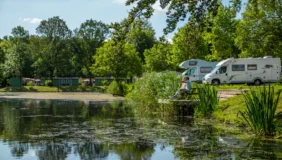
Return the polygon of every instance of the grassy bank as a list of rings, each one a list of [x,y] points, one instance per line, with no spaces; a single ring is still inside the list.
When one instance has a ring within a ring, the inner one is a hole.
[[[103,86],[99,87],[90,87],[92,86],[82,87],[80,86],[76,87],[70,86],[72,87],[66,86],[62,87],[58,87],[52,86],[54,87],[44,86],[23,86],[21,87],[10,87],[2,88],[1,87],[0,92],[104,92],[106,89],[107,88]]]
[[[249,128],[248,126],[239,112],[242,111],[246,110],[246,106],[243,95],[238,95],[240,96],[235,96],[219,102],[218,110],[213,113],[213,117],[216,122],[223,123],[223,124],[232,126],[237,127],[244,127]],[[280,95],[277,110],[277,112],[275,112],[279,115],[275,118],[278,120],[278,126],[279,124],[278,131],[280,136],[282,132],[282,98]],[[279,85],[275,86],[275,93],[279,93],[277,92],[282,89],[282,86],[277,86]]]

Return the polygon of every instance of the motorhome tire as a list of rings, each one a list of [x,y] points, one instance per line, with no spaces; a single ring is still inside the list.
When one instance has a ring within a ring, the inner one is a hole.
[[[212,80],[212,85],[219,85],[220,83],[221,82],[217,79],[213,79],[215,80]]]
[[[255,81],[254,79],[254,85],[258,85],[257,86],[262,84],[260,79],[256,79]]]

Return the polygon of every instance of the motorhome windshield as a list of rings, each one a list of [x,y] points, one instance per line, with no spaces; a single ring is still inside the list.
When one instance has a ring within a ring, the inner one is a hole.
[[[216,71],[221,67],[217,66],[211,71],[211,74],[215,74],[216,72]]]
[[[189,69],[188,71],[188,75],[194,75],[195,71],[194,67],[193,69]]]
[[[219,67],[221,66],[216,66],[212,71],[211,73],[213,74],[217,73],[222,74],[222,73],[226,73],[227,68],[228,67],[224,66]]]

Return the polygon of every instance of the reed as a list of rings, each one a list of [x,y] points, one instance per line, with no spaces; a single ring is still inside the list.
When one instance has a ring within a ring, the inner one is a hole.
[[[206,116],[210,114],[217,109],[218,103],[219,103],[219,99],[217,94],[217,90],[213,86],[209,85],[197,85],[199,98],[200,101],[196,108],[196,114]]]
[[[274,87],[267,86],[269,87],[264,86],[263,88],[252,89],[248,92],[244,94],[244,99],[246,106],[246,110],[242,112],[240,110],[240,115],[242,116],[244,120],[251,128],[254,133],[258,135],[269,136],[274,136],[276,131],[276,120],[275,116],[281,91],[280,90],[277,92],[277,96],[275,95],[274,88]]]

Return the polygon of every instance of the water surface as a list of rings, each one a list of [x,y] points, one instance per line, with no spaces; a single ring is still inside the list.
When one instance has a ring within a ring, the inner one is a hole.
[[[122,159],[128,160],[151,159],[161,160],[180,159],[282,159],[282,142],[278,141],[262,140],[253,139],[250,137],[244,138],[240,132],[236,133],[229,133],[226,131],[217,129],[211,125],[195,123],[191,117],[184,117],[156,115],[151,116],[145,115],[134,107],[126,106],[121,102],[103,103],[94,102],[72,101],[44,100],[0,100],[0,159],[68,159],[72,160],[77,159],[107,159],[111,160]]]

